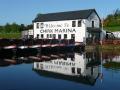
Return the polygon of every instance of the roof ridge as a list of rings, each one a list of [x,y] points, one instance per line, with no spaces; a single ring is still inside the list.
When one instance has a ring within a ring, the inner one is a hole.
[[[77,10],[65,11],[55,12],[47,13],[43,13],[40,15],[52,14],[58,14],[56,13],[60,14],[58,13],[64,13],[73,12],[84,11],[95,10],[94,8],[92,9],[87,9]]]

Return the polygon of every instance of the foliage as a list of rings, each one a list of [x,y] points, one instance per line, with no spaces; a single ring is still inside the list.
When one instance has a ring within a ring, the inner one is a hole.
[[[120,31],[120,26],[112,26],[110,27],[104,27],[104,30],[111,31],[111,32]]]
[[[34,28],[33,27],[32,23],[31,25],[26,25],[26,26],[23,24],[19,25],[15,23],[9,24],[8,22],[6,25],[2,26],[0,26],[0,38],[20,38],[21,34],[21,31],[30,29]]]
[[[2,26],[0,26],[0,33],[19,33],[24,30],[32,29],[33,27],[32,23],[31,25],[26,25],[26,26],[23,24],[19,25],[15,23],[9,24],[8,22],[6,25]]]
[[[108,15],[104,21],[103,23],[104,27],[111,27],[120,26],[120,10],[118,9],[116,9],[114,13],[113,11],[113,13]]]
[[[17,39],[21,37],[21,33],[0,33],[0,38],[4,38],[11,39],[9,38]]]

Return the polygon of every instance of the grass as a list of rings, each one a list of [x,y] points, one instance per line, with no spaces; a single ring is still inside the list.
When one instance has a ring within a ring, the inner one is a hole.
[[[85,48],[86,51],[92,51],[97,50],[105,52],[110,51],[108,52],[113,51],[111,52],[116,51],[114,52],[120,51],[120,45],[87,45]]]
[[[105,30],[113,32],[118,31],[120,31],[120,26],[115,26],[113,27],[104,27]]]
[[[13,39],[17,39],[21,37],[21,33],[0,33],[0,38]]]

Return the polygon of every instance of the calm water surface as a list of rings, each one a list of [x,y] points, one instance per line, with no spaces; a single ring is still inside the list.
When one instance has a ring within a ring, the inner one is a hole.
[[[64,53],[61,53],[45,55],[38,55],[23,57],[16,57],[18,58],[13,57],[9,59],[10,58],[4,58],[0,59],[0,90],[97,90],[105,90],[107,89],[112,90],[114,89],[119,90],[120,88],[120,57],[119,53],[109,52],[81,52],[83,53],[75,52],[68,52]]]

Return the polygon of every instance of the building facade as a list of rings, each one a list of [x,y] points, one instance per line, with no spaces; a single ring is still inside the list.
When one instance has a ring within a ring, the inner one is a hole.
[[[100,26],[101,22],[100,18],[95,10],[96,9],[90,9],[86,10],[74,11],[65,12],[55,13],[41,14],[36,17],[33,21],[34,29],[34,38],[43,39],[74,39],[76,43],[77,42],[82,42],[86,43],[86,41],[91,40],[91,41],[100,40],[100,36],[101,28]]]
[[[23,30],[21,34],[21,38],[28,39],[29,38],[33,38],[33,29],[28,29],[30,30]]]

